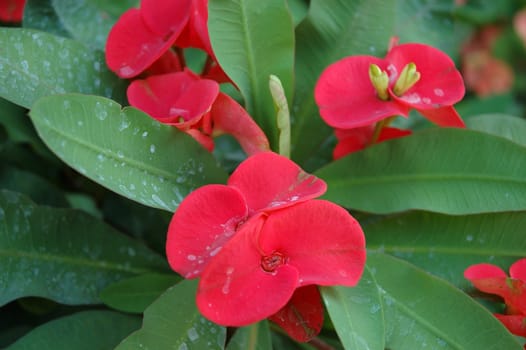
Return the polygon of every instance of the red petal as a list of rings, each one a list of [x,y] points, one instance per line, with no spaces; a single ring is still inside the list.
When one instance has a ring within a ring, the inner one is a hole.
[[[344,209],[330,202],[322,200],[311,200],[283,210],[276,211],[270,214],[260,234],[260,245],[264,254],[278,252],[288,258],[288,264],[299,270],[300,285],[316,284],[321,285],[338,285],[353,286],[357,284],[363,272],[366,257],[365,240],[363,232],[358,222]]]
[[[512,298],[510,285],[507,282],[508,278],[505,272],[497,266],[485,263],[469,266],[464,272],[464,277],[469,280],[476,288],[483,292],[498,295],[508,301]]]
[[[508,315],[494,314],[497,319],[499,319],[510,332],[516,335],[526,337],[526,315]]]
[[[226,242],[234,236],[237,225],[247,218],[247,208],[243,197],[237,190],[224,185],[206,185],[189,194],[178,207],[171,221],[167,235],[166,252],[169,264],[175,271],[187,278],[193,278],[199,275],[210,259],[218,253]]]
[[[407,116],[410,108],[395,101],[384,101],[378,98],[369,77],[369,69],[371,64],[376,64],[382,69],[386,69],[387,65],[386,61],[372,56],[351,56],[338,61],[327,67],[320,77],[315,88],[315,100],[319,107],[321,116],[329,126],[343,129],[354,128],[369,125],[375,122],[394,115],[400,115]]]
[[[512,278],[521,280],[526,283],[526,258],[524,258],[515,262],[515,263],[511,265],[510,270],[510,275]]]
[[[108,67],[118,75],[123,78],[129,78],[138,75],[160,57],[173,43],[177,37],[176,32],[174,35],[163,37],[151,31],[151,30],[143,20],[139,9],[132,8],[125,12],[119,19],[112,28],[109,33],[106,45],[106,59]]]
[[[412,134],[412,130],[407,130],[390,127],[384,127],[381,131],[377,143],[381,142],[406,136],[408,136]]]
[[[147,76],[158,75],[169,73],[183,71],[183,65],[175,52],[171,50],[168,50],[158,59],[151,65],[147,68],[146,72],[145,72]]]
[[[232,135],[239,143],[248,156],[261,152],[270,150],[269,144],[265,134],[248,114],[245,109],[229,96],[223,93],[219,93],[212,107],[211,112],[214,127],[214,135],[219,135],[224,133]]]
[[[188,22],[183,31],[177,40],[176,45],[183,48],[189,47],[200,48],[207,52],[210,56],[214,57],[210,41],[207,24],[208,16],[208,0],[194,0]]]
[[[197,295],[197,305],[202,314],[215,323],[226,326],[244,326],[262,320],[279,311],[290,299],[297,285],[298,273],[294,267],[286,265],[279,266],[273,273],[265,272],[261,267],[261,255],[256,245],[257,236],[264,220],[263,216],[257,216],[245,223],[237,233],[223,248],[205,269],[200,280]]]
[[[433,47],[427,45],[411,43],[394,46],[388,53],[385,60],[392,64],[397,74],[393,76],[394,79],[398,78],[398,75],[407,64],[411,62],[415,63],[417,70],[421,75],[420,79],[413,87],[403,94],[400,98],[414,108],[419,109],[427,109],[436,108],[442,106],[449,106],[461,100],[465,93],[465,89],[462,77],[460,73],[456,68],[454,62],[443,52]]]
[[[280,326],[293,339],[300,342],[307,342],[319,333],[323,325],[323,319],[324,317],[320,294],[316,286],[307,286],[296,289],[290,301],[280,310],[275,314],[269,317],[269,319]]]
[[[207,150],[212,153],[215,145],[213,139],[199,130],[194,128],[192,128],[185,130],[181,130],[188,134],[202,146]]]
[[[362,127],[350,129],[336,129],[335,134],[338,140],[338,142],[333,152],[333,157],[335,160],[340,158],[348,154],[364,149],[370,140],[374,132],[374,126],[372,125]]]
[[[148,25],[151,30],[159,36],[164,37],[168,36],[176,38],[178,37],[187,23],[190,16],[190,11],[192,7],[192,0],[141,0],[141,4],[140,11],[145,23]]]
[[[189,71],[179,72],[149,77],[144,80],[134,80],[128,88],[127,93],[128,99],[131,105],[144,111],[161,122],[169,124],[179,124],[183,123],[187,126],[197,123],[203,115],[209,111],[219,92],[219,85],[214,81],[200,78]]]
[[[310,199],[320,196],[326,191],[326,183],[322,180],[305,172],[297,165],[287,158],[271,152],[263,152],[252,156],[242,162],[229,178],[228,185],[238,188],[244,195],[251,213],[258,211],[268,211],[286,207]]]
[[[369,126],[351,129],[336,129],[335,132],[338,142],[333,152],[333,158],[336,160],[348,154],[364,149],[370,142],[374,132],[374,126]],[[383,127],[376,143],[409,135],[411,134],[411,130],[405,130],[389,127]]]
[[[476,264],[468,267],[464,272],[464,277],[471,281],[479,279],[496,278],[506,278],[507,276],[505,272],[499,267],[495,265],[486,263],[482,263],[480,264]]]
[[[23,18],[23,12],[25,5],[25,0],[3,0],[0,5],[0,21],[7,22],[12,22],[14,23],[21,22]]]
[[[438,125],[444,127],[455,127],[464,128],[465,124],[456,111],[452,106],[443,107],[434,109],[422,109],[418,110],[425,118]]]
[[[215,62],[213,62],[207,71],[202,74],[202,77],[208,79],[214,80],[218,82],[219,83],[229,83],[233,85],[234,86],[236,86],[234,82],[229,78],[223,70],[221,66]]]

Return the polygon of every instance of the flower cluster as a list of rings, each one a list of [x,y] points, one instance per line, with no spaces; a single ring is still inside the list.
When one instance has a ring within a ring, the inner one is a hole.
[[[142,78],[133,80],[127,90],[127,96],[131,105],[145,112],[162,123],[169,124],[190,135],[211,152],[214,147],[213,137],[223,134],[230,134],[236,139],[248,155],[269,150],[268,140],[265,135],[244,109],[228,95],[219,91],[219,83],[230,81],[218,64],[211,47],[207,26],[207,0],[142,0],[139,8],[131,8],[123,14],[112,28],[109,34],[106,46],[106,60],[109,68],[122,78],[134,78],[141,74]],[[192,72],[185,64],[184,49],[189,47],[197,48],[206,52],[207,58],[200,74]]]
[[[495,315],[506,327],[513,334],[526,337],[526,257],[513,263],[509,269],[510,277],[499,267],[491,264],[484,263],[471,266],[465,270],[464,277],[470,281],[476,288],[483,292],[493,294],[502,298],[506,307],[505,314],[496,313]]]
[[[371,144],[381,141],[408,135],[410,131],[387,127],[394,116],[400,115],[407,117],[411,109],[416,110],[425,117],[440,126],[449,127],[464,127],[464,123],[452,105],[462,99],[465,90],[462,78],[453,61],[444,53],[430,46],[422,44],[411,43],[392,46],[384,59],[366,55],[350,56],[336,62],[327,67],[321,75],[315,88],[315,100],[319,107],[321,116],[326,123],[335,129],[338,144],[333,155],[336,159],[348,153],[362,149]]]
[[[200,278],[197,294],[197,306],[204,316],[220,325],[231,326],[243,326],[267,318],[281,326],[293,338],[300,341],[308,340],[320,331],[323,321],[323,310],[317,285],[334,285],[355,286],[360,278],[365,264],[365,239],[360,225],[346,210],[328,201],[315,199],[326,191],[326,182],[305,172],[289,159],[270,152],[263,152],[248,158],[231,175],[226,185],[208,185],[198,189],[185,198],[176,211],[169,226],[166,248],[167,257],[171,267],[185,278]]]

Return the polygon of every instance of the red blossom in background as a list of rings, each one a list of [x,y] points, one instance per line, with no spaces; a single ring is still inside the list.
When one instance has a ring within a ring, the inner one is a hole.
[[[326,185],[322,180],[308,174],[287,158],[266,151],[250,157],[239,166],[229,179],[228,185],[207,185],[191,193],[181,204],[173,216],[168,232],[166,252],[171,267],[186,278],[200,277],[196,303],[204,316],[219,324],[229,326],[242,326],[268,318],[280,325],[296,340],[306,341],[319,332],[323,321],[323,310],[316,285],[356,285],[361,275],[365,261],[365,240],[360,226],[346,210],[330,202],[312,199],[326,192]]]
[[[0,21],[7,22],[17,23],[22,21],[24,8],[26,1],[24,0],[5,0],[0,2]]]
[[[321,75],[315,88],[315,99],[319,107],[322,118],[332,127],[342,129],[349,129],[366,126],[396,115],[408,116],[410,110],[415,109],[428,119],[441,126],[456,127],[463,127],[464,124],[452,105],[462,99],[465,90],[462,78],[451,59],[439,50],[425,44],[404,44],[392,47],[384,59],[371,56],[350,56],[330,65]]]
[[[506,306],[506,314],[494,314],[514,335],[526,336],[526,258],[516,261],[510,268],[510,278],[500,267],[490,264],[481,264],[473,265],[466,269],[463,276],[470,281],[476,288],[483,292],[498,295],[503,299]]]

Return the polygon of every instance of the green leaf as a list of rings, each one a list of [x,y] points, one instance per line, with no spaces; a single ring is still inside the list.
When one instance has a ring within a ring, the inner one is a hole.
[[[315,84],[323,70],[329,65],[346,56],[353,55],[370,55],[382,57],[386,54],[390,37],[398,36],[401,42],[419,42],[434,46],[450,54],[457,53],[458,49],[468,33],[465,29],[460,27],[450,14],[453,8],[451,1],[442,0],[409,1],[391,0],[311,0],[307,17],[296,29],[296,69],[297,83],[293,110],[292,143],[295,147],[292,157],[309,172],[330,161],[330,152],[324,152],[328,155],[320,154],[320,148],[326,147],[333,130],[321,120],[313,95]]]
[[[70,37],[70,35],[57,15],[52,4],[52,0],[26,0],[23,16],[23,22],[22,24],[24,28],[35,29],[59,36]]]
[[[38,204],[60,207],[69,207],[69,204],[64,194],[59,188],[38,175],[11,167],[5,164],[0,164],[0,188],[22,193],[29,197]]]
[[[268,85],[269,76],[273,74],[281,80],[288,100],[292,101],[294,53],[294,36],[292,19],[284,0],[209,0],[209,10],[208,27],[215,54],[221,66],[227,74],[239,88],[245,100],[245,105],[249,113],[266,133],[273,147],[277,142],[277,132],[274,107]]]
[[[165,255],[166,233],[173,214],[173,213],[158,209],[145,206],[121,196],[110,192],[105,196],[101,205],[105,219],[109,223],[120,230],[129,234],[147,243],[148,246],[161,254]]]
[[[471,129],[476,130],[503,137],[515,142],[523,146],[526,146],[526,120],[521,118],[503,114],[484,114],[474,117],[472,117],[466,120],[466,126]]]
[[[23,296],[40,296],[65,304],[87,304],[100,302],[98,296],[101,290],[111,283],[128,277],[153,271],[162,271],[167,269],[165,259],[151,251],[141,243],[121,234],[93,217],[80,211],[68,209],[56,209],[44,206],[38,206],[25,197],[14,192],[0,190],[0,264],[2,271],[0,282],[0,306]]]
[[[53,7],[61,21],[74,38],[92,48],[104,50],[107,36],[111,28],[123,11],[137,4],[136,0],[105,1],[99,0],[52,0]]]
[[[308,11],[308,2],[304,0],[287,0],[287,4],[293,20],[295,26],[299,24],[306,16]]]
[[[101,52],[91,52],[84,46],[76,41],[29,29],[15,28],[0,28],[0,45],[3,49],[0,55],[0,80],[4,82],[0,86],[0,96],[19,105],[30,108],[39,97],[58,93],[77,92],[107,96],[121,96],[124,81],[120,81],[117,77],[106,68],[104,57]]]
[[[271,334],[270,333],[269,324],[267,320],[264,320],[249,326],[243,327],[237,329],[226,347],[227,350],[272,350]]]
[[[469,118],[483,114],[496,114],[519,115],[522,113],[522,107],[511,92],[498,95],[493,95],[482,98],[472,96],[468,96],[454,106],[460,116],[465,119],[466,123],[469,123]]]
[[[110,285],[101,292],[100,299],[107,305],[117,310],[126,312],[137,313],[141,313],[157,298],[170,287],[181,279],[174,272],[173,274],[146,274],[122,280]]]
[[[0,98],[0,125],[3,125],[8,135],[9,140],[14,143],[29,143],[36,152],[46,158],[52,160],[56,159],[48,150],[38,136],[27,114],[27,109],[21,107],[2,98]]]
[[[399,259],[382,254],[368,254],[368,264],[375,278],[384,302],[384,306],[386,330],[386,348],[395,349],[438,349],[487,350],[514,349],[518,350],[523,349],[512,335],[492,314],[471,298],[449,284]]]
[[[524,240],[524,227],[526,227],[526,212],[515,212],[458,216],[452,216],[422,212],[413,212],[380,217],[360,221],[367,236],[367,246],[369,251],[378,251],[393,255],[406,260],[428,271],[453,283],[461,288],[467,288],[472,285],[463,277],[464,270],[470,265],[480,263],[490,263],[499,265],[506,270],[515,261],[525,256],[526,248],[526,240]]]
[[[366,267],[358,285],[354,287],[344,287],[340,286],[328,287],[321,287],[321,293],[332,322],[345,349],[351,350],[356,349],[384,350],[384,336],[384,317],[382,307],[382,303],[376,282],[367,267]]]
[[[36,328],[10,346],[5,350],[40,350],[44,349],[63,350],[74,350],[113,349],[120,341],[133,331],[140,327],[140,318],[109,311],[83,311],[48,322]]]
[[[60,158],[84,175],[115,192],[148,206],[173,211],[191,190],[208,183],[220,183],[226,181],[227,174],[217,166],[212,156],[192,138],[170,126],[162,125],[139,110],[129,107],[123,109],[115,102],[102,97],[74,94],[49,96],[39,100],[31,111],[30,115],[40,136],[48,146]]]
[[[115,350],[156,349],[223,349],[226,336],[226,329],[216,325],[202,317],[197,309],[194,301],[197,284],[196,280],[186,280],[171,288],[145,310],[142,328],[132,334],[121,343]]]
[[[39,141],[38,137],[35,132],[26,116],[27,110],[0,97],[0,125],[4,126],[11,141],[16,142],[22,142],[33,143]]]
[[[346,207],[374,213],[388,213],[414,209],[418,209],[451,214],[466,214],[486,212],[497,212],[526,209],[526,161],[526,149],[513,142],[494,136],[470,130],[460,129],[433,129],[415,133],[411,136],[382,143],[343,158],[319,170],[316,174],[327,182],[328,190],[324,197]]]
[[[33,150],[29,148],[24,144],[9,142],[0,145],[0,161],[13,166],[21,170],[25,170],[37,174],[51,182],[55,181],[60,178],[61,171],[63,171],[59,160],[46,148],[47,153],[48,153],[54,157],[52,159],[41,157],[40,152],[37,155]]]

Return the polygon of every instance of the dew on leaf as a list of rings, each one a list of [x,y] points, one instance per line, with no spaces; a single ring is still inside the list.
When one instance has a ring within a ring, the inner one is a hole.
[[[119,131],[122,131],[128,128],[130,125],[131,124],[130,121],[124,118],[119,125],[118,128]]]
[[[195,328],[191,328],[187,330],[187,334],[190,341],[195,342],[199,337],[199,335]]]
[[[99,101],[98,100],[95,104],[95,106],[94,111],[97,118],[102,121],[106,119],[108,115],[108,113]]]

